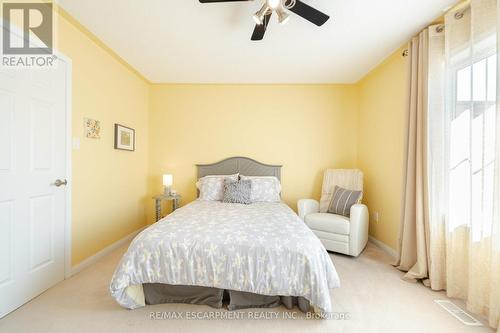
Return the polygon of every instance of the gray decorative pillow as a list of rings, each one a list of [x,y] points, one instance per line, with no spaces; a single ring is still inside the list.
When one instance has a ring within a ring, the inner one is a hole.
[[[228,203],[251,204],[251,188],[252,184],[251,180],[242,180],[236,181],[228,179],[224,179],[224,185],[223,202]]]
[[[358,202],[362,195],[362,191],[353,191],[349,190],[336,186],[332,199],[327,212],[329,213],[346,216],[346,217],[350,217],[350,210],[352,206]]]

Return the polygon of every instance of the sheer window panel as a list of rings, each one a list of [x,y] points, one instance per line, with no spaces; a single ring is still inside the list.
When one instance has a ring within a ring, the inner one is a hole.
[[[490,102],[496,102],[497,88],[497,80],[496,76],[497,70],[497,55],[493,55],[488,58],[487,65],[488,86],[487,99]]]
[[[484,172],[484,179],[483,202],[483,215],[482,213],[483,221],[482,219],[481,240],[487,237],[491,237],[493,228],[494,198],[494,163],[492,162],[485,167]]]
[[[483,145],[484,136],[483,138],[484,120],[484,113],[480,113],[479,115],[475,117],[472,121],[472,139],[471,148],[472,172],[475,173],[483,169],[483,157],[484,156],[483,151],[484,143]]]
[[[470,160],[470,131],[471,113],[470,109],[467,109],[451,122],[450,135],[450,168],[455,168],[461,163],[466,160]]]
[[[472,81],[473,99],[475,101],[486,101],[486,94],[487,79],[486,71],[487,59],[482,60],[477,62],[473,64],[472,73],[472,77],[473,77]]]
[[[488,108],[485,113],[485,118],[484,141],[484,163],[488,165],[494,162],[495,158],[495,154],[496,128],[496,121],[497,123],[496,114],[496,108],[495,104],[493,104],[488,106]]]
[[[498,54],[500,39],[500,0],[473,0],[459,8],[445,14],[443,46],[445,73],[435,69],[429,76],[431,81],[436,77],[446,82],[444,89],[444,108],[434,100],[429,109],[429,119],[434,120],[434,113],[445,113],[444,124],[438,123],[429,127],[429,144],[431,152],[438,151],[444,154],[433,154],[432,159],[442,157],[438,162],[431,161],[431,165],[441,166],[441,170],[431,169],[430,196],[430,264],[429,275],[430,285],[446,288],[448,296],[465,299],[469,311],[487,316],[491,327],[497,328],[500,322],[500,164],[498,158],[500,147],[499,90],[498,72],[500,64]],[[442,233],[439,228],[441,221],[438,208],[445,206],[446,233]],[[429,63],[434,63],[443,59],[431,57]],[[440,186],[439,179],[444,179],[445,185]]]
[[[481,241],[482,235],[483,213],[483,170],[480,170],[472,175],[472,182],[471,205],[472,212],[471,219],[471,223],[472,238],[473,242]]]
[[[471,101],[471,84],[472,70],[471,66],[467,66],[457,72],[456,80],[457,92],[457,101],[460,102]]]
[[[450,204],[448,231],[452,232],[459,227],[470,225],[471,199],[470,165],[469,161],[464,161],[455,168],[451,170],[449,174],[450,182],[450,196],[449,200]]]

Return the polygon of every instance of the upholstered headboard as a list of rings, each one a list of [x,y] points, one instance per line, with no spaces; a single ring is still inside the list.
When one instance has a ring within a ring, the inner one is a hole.
[[[281,165],[270,165],[262,163],[246,157],[231,157],[216,163],[210,164],[197,164],[198,179],[208,175],[228,175],[238,173],[247,176],[276,176],[281,182]]]

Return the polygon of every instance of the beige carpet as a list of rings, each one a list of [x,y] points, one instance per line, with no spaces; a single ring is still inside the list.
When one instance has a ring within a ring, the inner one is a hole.
[[[149,315],[153,311],[208,311],[212,309],[204,306],[174,304],[151,306],[131,311],[120,308],[109,295],[108,288],[111,276],[119,259],[126,247],[121,248],[87,269],[52,288],[17,310],[0,320],[0,332],[91,332],[95,333],[110,332],[216,332],[220,333],[271,332],[420,332],[428,333],[435,332],[493,332],[488,327],[467,327],[440,308],[433,300],[446,298],[442,292],[434,292],[418,284],[411,284],[400,279],[402,274],[390,266],[390,260],[379,248],[369,244],[362,256],[356,259],[340,255],[331,255],[341,279],[342,287],[331,292],[335,311],[349,313],[350,320],[231,320],[152,320]],[[283,314],[283,307],[267,311],[277,311]]]

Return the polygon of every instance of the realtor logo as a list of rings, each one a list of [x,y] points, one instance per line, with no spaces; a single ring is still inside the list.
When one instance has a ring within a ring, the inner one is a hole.
[[[2,24],[3,28],[2,37],[2,67],[26,68],[37,67],[53,67],[57,64],[56,57],[53,53],[54,31],[53,4],[49,2],[30,3],[20,2],[7,2],[2,4]]]
[[[4,24],[3,35],[3,55],[13,55],[52,54],[53,38],[53,20],[52,3],[3,3],[3,20]],[[13,45],[12,31],[13,17],[21,19],[20,25],[22,26],[23,40],[22,45]],[[34,46],[31,40],[31,33],[40,39],[46,47]]]

